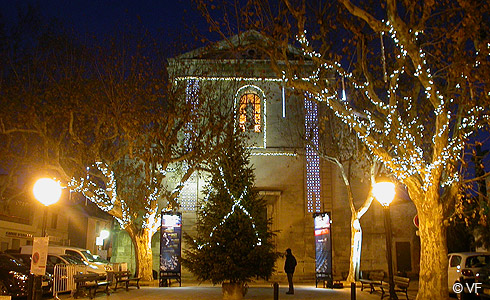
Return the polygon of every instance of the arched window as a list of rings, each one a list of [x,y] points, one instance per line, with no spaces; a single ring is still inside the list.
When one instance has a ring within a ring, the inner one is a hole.
[[[257,94],[253,93],[246,93],[241,96],[239,103],[239,125],[242,131],[252,130],[255,132],[261,132],[261,99]]]

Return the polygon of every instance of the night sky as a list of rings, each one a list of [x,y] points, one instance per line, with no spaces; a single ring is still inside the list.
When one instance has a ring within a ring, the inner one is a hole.
[[[204,19],[196,12],[190,0],[0,0],[0,11],[2,16],[8,23],[14,20],[19,7],[25,9],[28,3],[38,8],[45,19],[58,18],[66,25],[82,33],[106,34],[122,26],[136,24],[141,20],[142,25],[154,33],[161,30],[173,33],[185,31],[186,26],[194,26],[200,28],[201,33],[207,31],[207,25]]]

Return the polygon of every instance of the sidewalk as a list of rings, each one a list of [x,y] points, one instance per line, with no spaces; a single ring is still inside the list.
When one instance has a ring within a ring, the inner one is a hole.
[[[222,298],[221,286],[213,286],[209,284],[205,284],[189,283],[182,286],[163,287],[145,286],[138,290],[136,287],[130,287],[129,292],[124,289],[119,289],[108,296],[103,292],[98,292],[94,300],[100,300],[103,298],[109,300],[218,300]],[[345,288],[339,289],[315,288],[314,284],[303,284],[295,285],[295,295],[286,295],[287,285],[283,283],[279,288],[279,299],[284,300],[320,300],[324,299],[333,300],[351,300],[350,287],[344,284]],[[243,300],[273,300],[273,290],[272,283],[251,283],[249,287],[248,291]],[[362,292],[359,287],[356,290],[356,300],[379,300],[382,292],[376,292],[372,294],[366,289]],[[415,299],[418,285],[418,281],[411,281],[409,291],[409,299]],[[68,294],[62,294],[58,296],[64,300],[74,299]],[[405,299],[405,294],[398,294],[398,299]],[[89,299],[87,298],[77,298],[80,299]]]

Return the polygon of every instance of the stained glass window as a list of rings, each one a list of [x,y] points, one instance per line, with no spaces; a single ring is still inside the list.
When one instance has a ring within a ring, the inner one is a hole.
[[[257,94],[253,93],[246,93],[241,96],[239,104],[239,125],[242,131],[252,130],[255,132],[261,132],[261,99]]]

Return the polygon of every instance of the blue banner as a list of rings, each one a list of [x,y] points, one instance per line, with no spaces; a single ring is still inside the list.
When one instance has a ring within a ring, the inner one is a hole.
[[[316,265],[316,274],[328,275],[326,274],[332,275],[332,253],[330,219],[330,213],[325,212],[323,213],[318,213],[314,214],[315,239]]]
[[[181,246],[182,224],[182,217],[180,213],[162,212],[161,221],[161,226],[160,233],[161,231],[160,249],[160,271],[181,273],[181,268],[180,260],[181,254]]]

